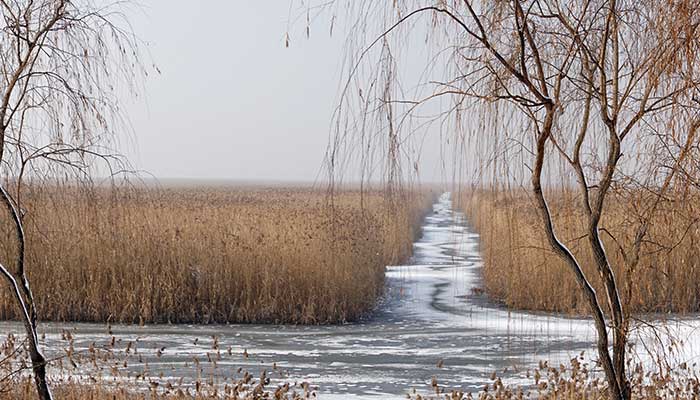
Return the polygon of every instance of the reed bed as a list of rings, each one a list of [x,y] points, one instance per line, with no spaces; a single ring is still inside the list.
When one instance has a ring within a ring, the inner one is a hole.
[[[151,189],[56,187],[30,190],[22,199],[27,233],[27,264],[40,316],[44,320],[136,323],[165,322],[231,323],[235,322],[319,324],[357,320],[374,308],[384,289],[384,266],[404,261],[410,254],[423,214],[432,199],[427,192],[408,192],[398,201],[389,201],[379,192],[339,191],[330,202],[325,191],[302,188],[183,187]],[[0,319],[16,318],[15,305],[6,290],[0,292]],[[0,252],[4,260],[12,259],[11,235],[4,231]]]
[[[614,268],[623,301],[628,311],[638,313],[691,313],[700,311],[700,281],[692,278],[700,276],[700,227],[698,223],[700,203],[696,197],[667,201],[651,219],[646,237],[640,252],[640,261],[633,270],[625,260],[630,251],[645,199],[637,192],[626,196],[611,194],[606,203],[607,208],[601,222],[601,235]],[[484,261],[483,275],[485,288],[490,296],[512,308],[563,312],[573,314],[584,314],[588,312],[587,305],[576,285],[572,272],[549,248],[542,231],[541,220],[528,193],[524,191],[498,192],[482,190],[459,195],[458,203],[481,236],[481,250]],[[604,291],[587,244],[584,219],[574,194],[563,191],[549,193],[555,227],[564,243],[571,248],[599,294]]]

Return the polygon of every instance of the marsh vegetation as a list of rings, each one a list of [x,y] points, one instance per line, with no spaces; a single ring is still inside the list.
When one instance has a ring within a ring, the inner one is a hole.
[[[647,206],[637,191],[633,199],[630,195],[612,194],[608,200],[608,207],[601,220],[601,236],[620,286],[622,301],[628,311],[636,314],[673,313],[686,314],[700,312],[700,281],[688,278],[700,275],[700,224],[697,194],[677,194],[665,204],[666,208],[654,214],[641,247],[638,260],[631,259],[636,235],[635,225]],[[576,290],[576,282],[561,259],[553,255],[539,226],[539,221],[533,199],[525,190],[504,191],[478,190],[460,195],[460,206],[481,236],[480,246],[485,264],[483,274],[485,288],[492,298],[511,308],[579,314],[585,314],[587,306],[580,292]],[[593,254],[584,244],[586,239],[586,222],[581,210],[577,206],[577,194],[563,189],[554,191],[551,196],[554,223],[559,227],[562,239],[578,258],[597,291],[603,291],[603,283],[596,272]]]
[[[65,321],[146,323],[157,322],[194,322],[205,323],[262,322],[314,324],[357,320],[372,311],[384,291],[384,267],[404,261],[409,257],[424,213],[433,199],[429,192],[406,192],[401,199],[388,200],[379,192],[338,191],[331,200],[323,189],[292,187],[226,187],[104,188],[65,186],[32,190],[23,200],[23,205],[33,211],[26,215],[28,261],[39,313],[44,320]],[[9,293],[4,291],[0,293],[0,319],[17,318],[16,307]],[[0,246],[5,256],[11,256],[13,249],[6,240]],[[5,230],[2,234],[7,239],[12,233]]]

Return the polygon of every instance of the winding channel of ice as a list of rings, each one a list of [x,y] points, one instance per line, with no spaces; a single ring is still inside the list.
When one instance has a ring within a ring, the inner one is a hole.
[[[590,321],[543,314],[512,312],[495,305],[478,293],[482,263],[479,252],[479,235],[473,232],[462,214],[453,210],[449,193],[444,193],[433,207],[433,213],[426,217],[422,238],[414,244],[414,255],[408,265],[387,267],[388,299],[371,319],[360,323],[332,326],[211,325],[112,326],[113,334],[123,341],[137,340],[141,357],[147,362],[151,375],[162,373],[167,377],[187,379],[193,376],[192,360],[197,357],[207,369],[207,354],[212,352],[212,337],[216,336],[222,349],[232,348],[232,355],[217,363],[217,374],[227,375],[242,367],[256,375],[263,369],[270,370],[275,362],[287,382],[308,381],[318,386],[320,399],[360,398],[365,399],[400,399],[413,387],[424,393],[434,376],[442,386],[476,392],[487,383],[492,372],[496,371],[510,383],[524,382],[524,372],[544,359],[554,363],[565,362],[585,350],[591,355],[595,336]],[[64,329],[72,329],[76,350],[87,348],[92,342],[105,343],[111,338],[104,324],[42,324],[48,353],[61,352],[66,343],[59,336]],[[696,319],[669,320],[664,323],[686,345],[673,357],[676,362],[693,361],[700,357],[700,347],[695,332],[700,325]],[[650,358],[640,344],[651,335],[643,330],[635,336],[641,359]],[[20,331],[18,324],[1,322],[0,331]],[[157,349],[165,347],[162,356],[156,356]]]

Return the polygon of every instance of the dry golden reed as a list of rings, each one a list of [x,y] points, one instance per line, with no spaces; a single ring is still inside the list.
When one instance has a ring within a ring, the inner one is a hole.
[[[209,352],[201,361],[195,356],[190,363],[184,364],[190,376],[177,378],[160,372],[152,373],[148,361],[143,360],[137,348],[139,342],[113,336],[111,340],[93,342],[88,349],[76,349],[74,339],[70,331],[66,329],[58,340],[64,351],[49,356],[49,380],[57,399],[74,400],[102,399],[119,400],[180,400],[225,399],[255,400],[264,399],[287,400],[316,398],[318,387],[305,380],[290,382],[285,379],[286,372],[273,363],[272,368],[262,370],[256,375],[241,367],[224,372],[218,368],[223,364],[230,364],[231,348],[227,351],[219,346],[215,337]],[[27,359],[26,341],[9,333],[5,340],[0,343],[0,399],[37,399],[36,387],[31,376],[31,365]],[[159,350],[157,357],[162,357]]]
[[[30,210],[24,219],[27,227],[28,270],[36,297],[40,318],[47,320],[143,323],[152,322],[241,322],[332,323],[358,319],[372,310],[383,290],[385,266],[404,260],[409,256],[422,216],[430,201],[428,194],[408,193],[392,213],[380,192],[365,193],[361,202],[359,192],[348,190],[338,192],[330,203],[325,191],[306,188],[285,188],[187,187],[183,186],[154,189],[97,189],[69,187],[34,190],[23,197],[23,208]],[[8,291],[0,291],[0,319],[15,318],[15,305]],[[11,259],[11,236],[6,233],[0,250],[4,260]]]
[[[431,384],[431,393],[426,395],[414,393],[407,397],[411,400],[516,400],[528,399],[551,400],[605,400],[610,398],[606,381],[601,379],[598,365],[587,363],[583,354],[570,360],[568,365],[562,364],[555,366],[543,361],[534,370],[526,373],[529,383],[522,385],[508,385],[494,371],[490,378],[490,382],[484,385],[481,391],[473,393],[443,388],[435,378]],[[663,400],[672,398],[678,400],[696,400],[700,394],[700,379],[697,374],[697,370],[685,364],[675,368],[668,367],[662,370],[646,371],[642,365],[629,363],[631,390],[631,400]]]
[[[572,272],[549,248],[544,236],[539,215],[526,191],[499,192],[477,191],[460,195],[459,204],[480,234],[482,255],[485,263],[483,273],[485,288],[491,296],[512,308],[555,311],[577,314],[588,313],[587,305],[576,285]],[[697,219],[700,214],[700,203],[696,200],[669,201],[667,208],[655,213],[640,251],[640,261],[633,272],[624,260],[635,237],[639,204],[611,194],[606,203],[607,208],[601,222],[602,238],[614,268],[623,301],[631,312],[664,312],[687,313],[700,311],[700,280],[694,278],[700,275],[700,227]],[[560,237],[573,251],[599,294],[604,292],[588,246],[584,219],[573,195],[562,191],[550,193],[554,224]]]
[[[214,340],[211,354],[206,357],[211,368],[207,367],[205,373],[197,360],[187,367],[192,369],[192,380],[173,379],[159,374],[149,374],[148,362],[142,361],[137,351],[130,351],[132,342],[112,339],[102,345],[96,344],[86,351],[74,351],[73,337],[65,333],[60,340],[67,350],[51,362],[51,370],[55,373],[51,383],[58,398],[69,400],[189,400],[222,399],[259,400],[268,399],[281,400],[314,399],[320,388],[306,381],[297,382],[273,381],[273,377],[284,377],[273,363],[272,370],[262,370],[257,377],[241,368],[227,377],[217,372],[219,363],[223,363],[227,356]],[[516,400],[520,399],[575,400],[602,400],[608,398],[607,383],[601,379],[599,365],[588,360],[583,352],[566,364],[554,365],[542,360],[533,370],[525,371],[526,383],[514,385],[506,383],[494,371],[481,388],[449,388],[442,385],[434,376],[424,388],[407,389],[406,398],[413,400]],[[697,399],[700,394],[700,382],[696,363],[683,363],[674,367],[668,365],[650,370],[630,360],[628,364],[633,400],[660,400],[670,398],[685,400]],[[31,367],[25,362],[27,355],[23,344],[11,333],[0,345],[0,399],[37,400],[35,387],[28,373]],[[135,368],[144,370],[134,375],[128,373],[128,368]]]
[[[217,399],[258,400],[301,400],[315,397],[306,396],[303,391],[295,391],[283,392],[275,390],[266,390],[255,393],[250,392],[231,394],[221,392],[217,393],[199,394],[183,391],[165,394],[151,391],[140,391],[136,388],[116,388],[102,387],[98,385],[67,384],[58,386],[54,391],[55,397],[65,400],[194,400]],[[36,389],[29,380],[25,380],[16,386],[12,391],[5,394],[8,400],[37,400]]]
[[[420,394],[413,392],[406,396],[410,400],[515,400],[528,399],[551,400],[601,400],[609,398],[605,382],[596,377],[592,367],[573,358],[570,365],[550,366],[544,361],[533,373],[528,373],[531,384],[523,386],[513,386],[505,384],[494,372],[491,381],[480,390],[473,393],[447,389],[439,386],[439,382],[433,379],[431,394]],[[163,393],[155,390],[145,391],[126,385],[117,388],[103,387],[93,384],[61,384],[54,391],[63,400],[187,400],[222,399],[261,400],[267,399],[282,400],[298,400],[318,397],[315,393],[281,387],[274,389],[262,387],[238,392],[233,389],[199,394],[181,390],[171,393]],[[700,378],[690,369],[677,370],[649,373],[638,367],[632,369],[633,394],[632,400],[662,400],[672,398],[680,400],[688,400],[697,399],[700,394]],[[2,394],[14,400],[37,400],[35,389],[28,378],[15,384],[11,390]]]

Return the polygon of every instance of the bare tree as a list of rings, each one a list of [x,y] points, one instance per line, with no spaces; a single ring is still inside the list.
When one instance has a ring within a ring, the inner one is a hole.
[[[1,260],[0,270],[16,300],[27,335],[28,352],[39,397],[43,400],[52,399],[47,377],[47,362],[39,347],[37,332],[38,315],[25,264],[24,210],[20,200],[23,186],[41,179],[56,177],[56,173],[69,171],[79,177],[87,176],[96,160],[106,161],[108,165],[121,165],[121,159],[108,150],[114,145],[115,131],[123,127],[117,100],[125,94],[134,93],[144,72],[139,62],[138,42],[131,33],[124,12],[125,2],[93,2],[89,0],[0,0],[2,27],[0,34],[0,58],[2,62],[0,89],[0,162],[4,176],[0,186],[0,199],[14,229],[16,245],[15,260]]]
[[[438,121],[442,139],[451,140],[458,152],[481,162],[464,161],[484,177],[484,164],[502,164],[508,168],[493,168],[493,182],[517,180],[516,175],[496,176],[501,171],[524,171],[551,250],[569,266],[588,305],[597,333],[597,356],[606,378],[611,399],[629,399],[632,393],[625,369],[630,319],[621,299],[622,289],[601,238],[600,224],[610,192],[626,190],[643,194],[644,201],[635,221],[637,234],[625,253],[626,267],[634,272],[651,218],[672,191],[685,190],[697,180],[698,138],[700,83],[700,3],[692,0],[589,0],[575,1],[553,0],[452,0],[418,1],[393,2],[332,2],[321,6],[333,10],[333,23],[339,13],[351,19],[348,38],[348,77],[335,118],[335,134],[327,154],[332,174],[346,163],[347,153],[359,148],[364,156],[377,152],[375,143],[381,143],[379,155],[391,165],[414,161],[405,146],[417,132],[430,130],[422,120]],[[589,276],[571,250],[559,238],[548,200],[547,186],[562,183],[577,188],[579,207],[587,222],[587,246],[594,256],[596,276]],[[432,54],[412,96],[398,80],[399,53],[406,50],[410,32],[422,34]],[[390,183],[395,177],[395,166],[382,170]],[[599,279],[605,291],[602,295],[594,290],[593,279]],[[434,110],[432,119],[418,113],[425,109]],[[439,79],[430,73],[436,68],[443,77]],[[373,151],[367,143],[368,138],[375,138]],[[307,16],[317,9],[307,8]]]

